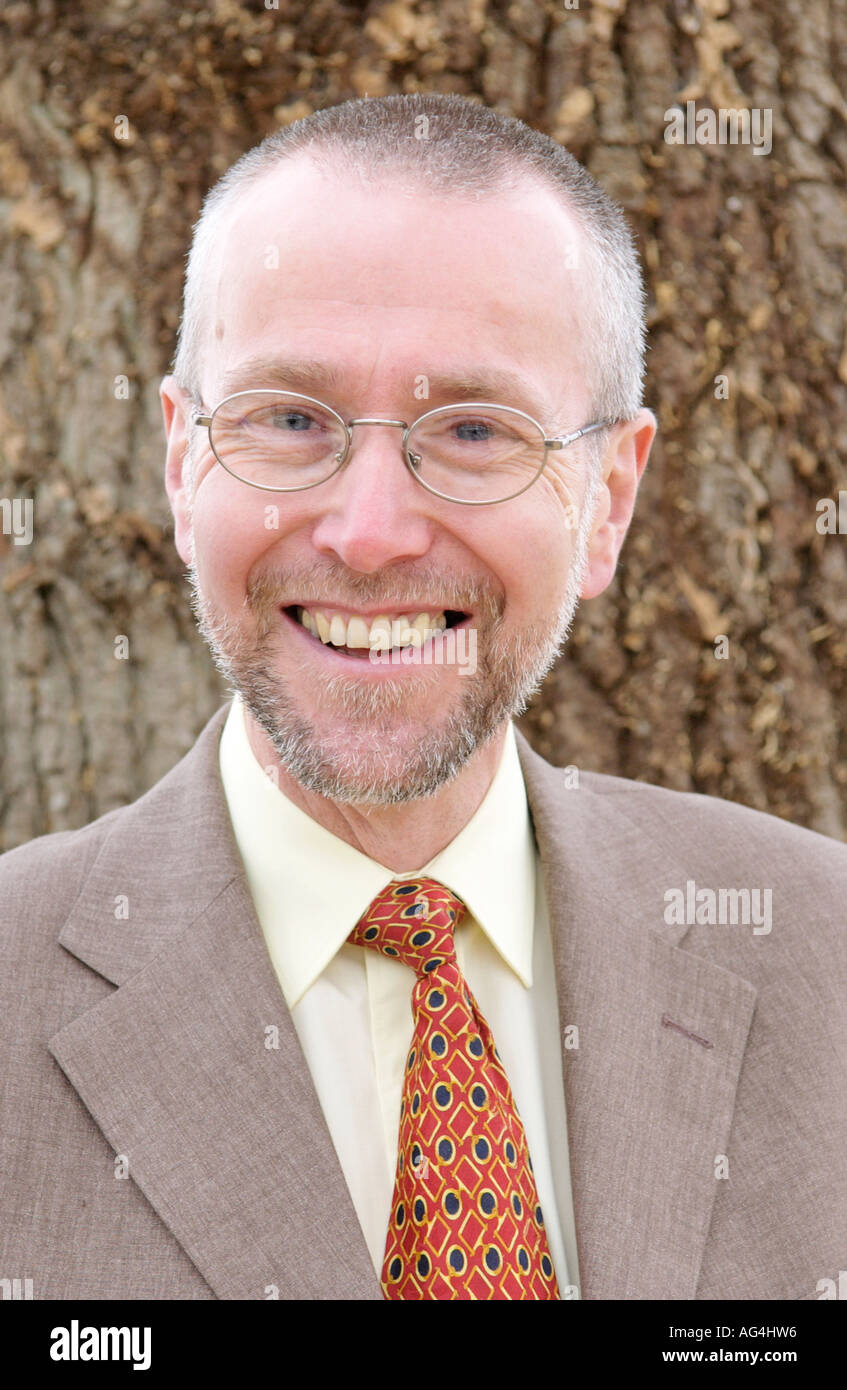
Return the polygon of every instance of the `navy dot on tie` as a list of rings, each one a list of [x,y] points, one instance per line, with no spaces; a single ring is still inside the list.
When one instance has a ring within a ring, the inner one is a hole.
[[[413,1209],[414,1218],[416,1222],[421,1222],[424,1220],[426,1213],[426,1205],[422,1197],[415,1198]]]
[[[438,1155],[443,1161],[448,1162],[453,1158],[455,1150],[453,1143],[450,1139],[443,1138],[438,1142],[437,1149]]]
[[[481,1085],[475,1085],[471,1090],[470,1098],[473,1106],[479,1109],[483,1108],[487,1103],[488,1097],[486,1088]]]
[[[441,965],[443,964],[443,958],[433,958],[424,964],[423,969],[425,972],[430,973],[435,970]]]
[[[379,930],[377,926],[369,926],[364,933],[364,938],[369,941],[376,938]]]
[[[416,1054],[414,1050],[412,1050],[409,1055],[407,1062],[407,1069],[411,1069],[414,1063]]]
[[[402,1273],[402,1261],[400,1257],[395,1257],[391,1262],[389,1266],[389,1277],[395,1281],[399,1279]]]
[[[422,1278],[426,1278],[430,1271],[430,1262],[429,1258],[426,1254],[422,1254],[418,1257],[417,1266],[417,1273]]]
[[[529,1269],[529,1259],[528,1254],[525,1248],[520,1247],[517,1253],[518,1262],[522,1270],[525,1272]]]
[[[411,1162],[413,1167],[417,1167],[420,1163],[422,1154],[420,1146],[417,1143],[413,1145],[411,1152]]]
[[[480,1208],[484,1215],[490,1215],[496,1210],[496,1198],[493,1192],[489,1190],[485,1190],[480,1194],[479,1203]]]
[[[389,945],[387,945],[382,948],[385,955],[395,957],[399,955],[397,949]]]
[[[451,1217],[458,1215],[460,1208],[460,1201],[458,1195],[452,1191],[448,1191],[443,1198],[443,1204],[446,1214]]]
[[[395,1216],[395,1221],[398,1228],[404,1224],[405,1218],[405,1208],[403,1203],[399,1203],[396,1209]]]
[[[474,1148],[474,1153],[477,1159],[481,1161],[486,1161],[490,1155],[490,1147],[488,1142],[485,1138],[480,1138],[475,1141]]]
[[[417,1115],[421,1102],[420,1092],[415,1092],[414,1097],[413,1095],[411,1110],[413,1115]]]
[[[419,885],[412,883],[412,884],[400,886],[395,889],[395,896],[406,896],[418,890]]]
[[[531,1172],[533,1171],[533,1165],[530,1154],[527,1151],[527,1159],[528,1167]]]
[[[447,1048],[446,1040],[442,1034],[434,1034],[430,1040],[430,1048],[433,1054],[439,1057],[443,1056],[446,1052]]]
[[[479,1038],[472,1038],[468,1041],[467,1048],[468,1052],[473,1056],[478,1058],[482,1056],[484,1051],[482,1040]]]
[[[422,947],[429,943],[434,937],[434,932],[427,930],[422,930],[414,934],[411,939],[411,944],[416,947]]]
[[[466,1260],[464,1252],[459,1247],[452,1247],[448,1255],[448,1262],[451,1269],[457,1273],[461,1273],[465,1269]]]
[[[521,1199],[517,1194],[514,1194],[512,1198],[512,1203],[515,1216],[520,1217],[523,1209]]]
[[[550,1278],[552,1274],[552,1265],[549,1258],[546,1254],[542,1256],[541,1263],[542,1272],[546,1278]]]
[[[434,1009],[440,1009],[445,1004],[445,996],[440,990],[431,990],[427,998],[427,1003],[430,1008]]]
[[[541,1226],[543,1225],[543,1216],[541,1208],[539,1204],[535,1209],[535,1220],[538,1225]]]
[[[511,1141],[507,1141],[505,1147],[505,1154],[508,1164],[514,1164],[516,1157],[516,1151]]]
[[[434,1097],[436,1105],[440,1108],[445,1108],[450,1105],[452,1097],[450,1089],[446,1084],[439,1084],[435,1090]]]
[[[496,1272],[501,1263],[501,1257],[499,1252],[496,1248],[492,1247],[485,1253],[484,1262],[487,1269],[491,1272]]]
[[[415,903],[405,908],[402,915],[403,917],[416,918],[422,914],[424,910],[423,904]]]

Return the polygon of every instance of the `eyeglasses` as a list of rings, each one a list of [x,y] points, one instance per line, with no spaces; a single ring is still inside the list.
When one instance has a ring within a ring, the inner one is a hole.
[[[550,451],[561,450],[586,435],[615,422],[597,421],[560,438],[548,438],[539,422],[523,411],[487,402],[471,402],[440,407],[424,413],[410,425],[400,420],[363,418],[346,421],[337,412],[316,399],[296,393],[259,389],[235,393],[222,401],[210,415],[194,413],[191,423],[208,428],[211,448],[222,468],[247,485],[275,493],[304,490],[324,484],[346,464],[352,443],[352,428],[357,425],[385,425],[403,430],[401,443],[407,468],[426,490],[441,498],[466,505],[485,505],[509,500],[525,492],[540,476]]]

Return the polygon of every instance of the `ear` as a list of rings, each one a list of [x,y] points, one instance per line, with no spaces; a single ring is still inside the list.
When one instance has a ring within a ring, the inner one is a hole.
[[[183,466],[187,450],[188,437],[187,433],[190,405],[187,396],[171,376],[165,376],[160,386],[160,395],[167,445],[165,475],[166,488],[174,519],[176,548],[184,563],[190,564],[193,557],[193,535],[191,522],[190,501],[183,479]]]
[[[580,597],[587,599],[597,596],[605,590],[613,578],[619,553],[632,517],[638,488],[657,429],[657,420],[650,410],[643,407],[632,420],[625,421],[609,445],[602,466],[602,484],[588,550],[587,564]]]

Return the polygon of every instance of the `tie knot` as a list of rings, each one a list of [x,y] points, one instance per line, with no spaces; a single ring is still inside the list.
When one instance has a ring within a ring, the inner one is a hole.
[[[415,880],[393,881],[378,894],[348,937],[350,944],[371,947],[410,966],[419,975],[430,973],[447,960],[454,958],[454,929],[465,913],[465,904],[435,879],[422,878]]]

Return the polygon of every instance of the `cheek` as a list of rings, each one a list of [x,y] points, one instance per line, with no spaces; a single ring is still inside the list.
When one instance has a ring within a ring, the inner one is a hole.
[[[503,535],[508,537],[508,550],[512,580],[510,586],[514,608],[534,617],[558,611],[574,556],[579,514],[580,493],[577,486],[566,484],[562,477],[551,473],[550,477],[543,475],[528,493],[526,502],[503,529]]]
[[[560,458],[553,456],[532,490],[539,493],[538,501],[542,503],[553,527],[557,523],[563,530],[572,531],[576,529],[574,522],[578,524],[580,507],[584,496],[586,480],[585,465],[579,461],[573,450],[563,450]]]
[[[240,604],[243,600],[250,571],[266,552],[278,542],[280,534],[280,510],[271,494],[264,494],[211,472],[200,481],[195,497],[193,521],[196,565],[201,586],[205,592]]]

